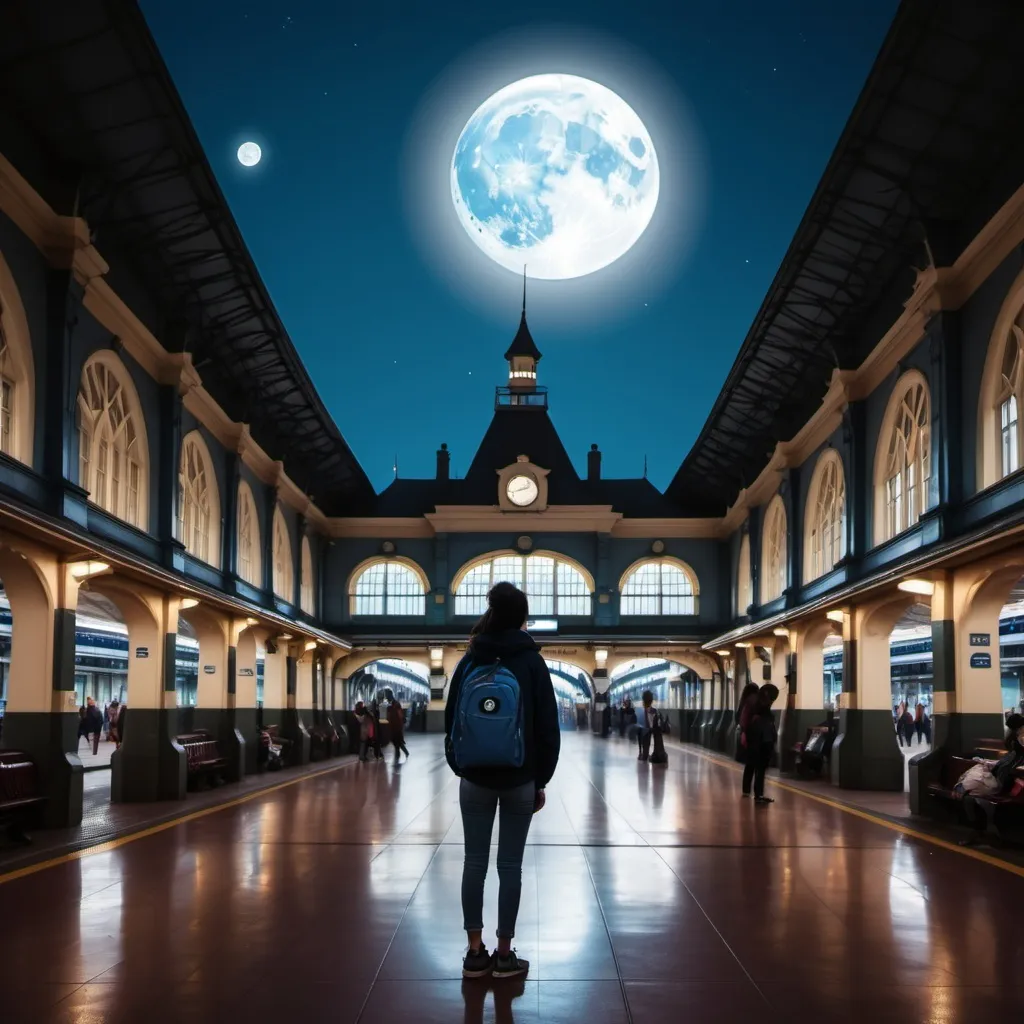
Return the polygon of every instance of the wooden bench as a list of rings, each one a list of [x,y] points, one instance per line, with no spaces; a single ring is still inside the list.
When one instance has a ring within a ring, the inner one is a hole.
[[[24,832],[24,823],[34,815],[47,799],[39,793],[36,765],[26,752],[15,750],[0,750],[0,823],[5,825],[10,839],[17,842],[30,842],[30,837]]]
[[[986,815],[986,830],[1004,839],[1020,840],[1024,823],[1024,801],[1007,796],[974,796],[973,801]],[[955,809],[957,821],[966,822],[962,799],[955,794],[954,788],[964,773],[978,763],[975,759],[959,756],[948,756],[941,762],[939,778],[927,786],[929,795]],[[1024,780],[1024,769],[1019,768],[1016,772],[1017,777]]]
[[[179,735],[175,738],[185,751],[187,762],[187,782],[197,784],[201,781],[215,780],[227,766],[227,759],[223,756],[215,739],[208,733],[201,731]]]

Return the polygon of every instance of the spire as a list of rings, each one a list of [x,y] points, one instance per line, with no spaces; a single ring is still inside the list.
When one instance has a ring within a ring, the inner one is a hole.
[[[526,357],[534,363],[538,362],[542,356],[531,335],[526,321],[526,288],[527,282],[526,267],[524,264],[523,285],[523,297],[521,319],[518,331],[504,357],[510,363],[514,357]]]

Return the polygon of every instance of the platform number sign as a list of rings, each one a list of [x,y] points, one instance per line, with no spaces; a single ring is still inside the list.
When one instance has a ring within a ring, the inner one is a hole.
[[[969,633],[969,646],[974,647],[991,647],[991,634],[987,633]]]

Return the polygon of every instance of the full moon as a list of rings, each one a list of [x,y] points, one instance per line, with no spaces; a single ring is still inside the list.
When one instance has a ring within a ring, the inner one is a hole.
[[[237,158],[240,164],[247,167],[251,167],[256,165],[260,162],[262,155],[261,147],[257,143],[249,141],[240,145],[237,151]]]
[[[529,277],[559,280],[589,275],[618,260],[637,242],[651,221],[659,196],[659,165],[651,137],[636,112],[615,92],[591,80],[571,75],[547,74],[524,78],[496,92],[475,111],[458,138],[450,169],[451,196],[461,224],[480,249],[498,264],[520,274],[525,263]]]

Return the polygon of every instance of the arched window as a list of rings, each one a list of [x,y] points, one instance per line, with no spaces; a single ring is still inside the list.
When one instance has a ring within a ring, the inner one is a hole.
[[[0,453],[31,466],[33,459],[34,410],[34,367],[27,321],[14,280],[2,256],[0,256]]]
[[[272,583],[274,594],[290,603],[294,601],[294,574],[292,549],[288,527],[280,506],[276,506],[273,521],[273,575]]]
[[[769,504],[765,515],[762,542],[761,604],[767,603],[780,597],[786,589],[787,581],[787,519],[785,506],[780,495],[776,495]]]
[[[263,583],[259,521],[254,496],[248,482],[242,481],[239,486],[237,521],[237,571],[240,578],[254,586],[261,587]]]
[[[220,511],[218,486],[209,451],[204,440],[198,431],[192,431],[183,438],[179,470],[178,519],[178,538],[192,556],[214,566],[220,566]]]
[[[371,560],[357,567],[353,573],[349,591],[350,599],[350,613],[354,616],[425,616],[426,592],[428,588],[428,582],[420,567],[410,560],[395,557],[384,560]]]
[[[875,542],[888,540],[914,525],[928,507],[930,471],[930,398],[927,382],[919,371],[908,371],[897,383],[884,418],[876,452],[875,489]]]
[[[488,555],[462,568],[456,577],[453,586],[456,615],[482,615],[487,607],[487,593],[496,582],[509,581],[524,591],[528,597],[530,614],[534,616],[590,616],[594,583],[582,567],[560,556],[547,552],[538,552],[527,556],[505,552]]]
[[[311,615],[315,613],[315,593],[313,573],[313,566],[310,543],[308,536],[303,536],[301,547],[301,558],[300,607],[303,612]]]
[[[738,559],[736,601],[737,599],[737,614],[743,616],[747,614],[748,609],[753,602],[753,595],[749,533],[744,533],[741,539]]]
[[[843,464],[839,453],[834,449],[827,449],[818,459],[809,485],[806,513],[806,538],[804,562],[804,580],[808,582],[829,573],[846,554],[846,541],[845,482]]]
[[[1000,468],[1002,477],[1008,476],[1021,468],[1021,435],[1022,423],[1019,412],[1024,396],[1024,334],[1019,323],[1013,323],[1011,327],[1003,355],[1001,378],[1001,386],[997,400],[1000,430]]]
[[[144,529],[147,521],[148,476],[148,456],[144,422],[136,393],[126,368],[112,352],[105,351],[92,356],[84,366],[77,402],[79,442],[79,484],[88,492],[91,501],[113,515]]]
[[[644,560],[629,567],[620,582],[620,614],[653,616],[672,615],[696,615],[698,588],[697,579],[691,568],[677,559],[665,557],[657,559]]]

